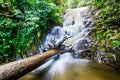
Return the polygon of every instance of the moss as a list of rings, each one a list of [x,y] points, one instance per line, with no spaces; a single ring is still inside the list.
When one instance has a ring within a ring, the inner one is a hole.
[[[93,34],[93,39],[95,43],[93,46],[95,48],[99,48],[103,50],[107,53],[112,53],[116,55],[117,56],[119,54],[120,50],[120,35],[119,37],[120,33],[120,15],[119,17],[120,11],[120,1],[116,2],[118,3],[114,2],[114,3],[110,1],[104,0],[102,0],[100,3],[99,0],[93,0],[93,6],[97,6],[98,10],[100,10],[100,12],[98,16],[94,19],[95,24],[94,25],[95,29],[94,31],[96,32],[93,32],[94,36]],[[120,56],[118,57],[119,59],[120,57]]]

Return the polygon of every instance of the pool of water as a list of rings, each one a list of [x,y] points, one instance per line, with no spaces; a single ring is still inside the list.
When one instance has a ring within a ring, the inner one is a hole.
[[[52,69],[54,71],[50,72],[51,71],[50,69],[51,67],[46,69],[46,71],[42,72],[37,72],[37,74],[34,72],[29,73],[18,80],[119,80],[120,78],[120,72],[119,70],[106,65],[95,63],[91,62],[87,60],[81,59],[83,60],[79,59],[74,59],[71,63],[71,60],[67,65],[67,67],[65,64],[64,72],[58,72],[61,70],[59,66],[57,71],[55,71]],[[63,68],[62,66],[61,68]],[[53,64],[54,66],[54,63]]]

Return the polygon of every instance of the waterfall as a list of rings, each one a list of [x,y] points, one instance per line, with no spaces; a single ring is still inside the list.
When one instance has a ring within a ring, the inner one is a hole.
[[[90,41],[88,37],[88,35],[90,31],[88,26],[86,26],[87,23],[91,17],[90,12],[88,6],[79,8],[71,9],[67,9],[65,14],[64,17],[63,27],[58,26],[54,27],[46,37],[44,41],[41,46],[41,48],[39,48],[39,52],[42,53],[43,51],[47,51],[53,48],[55,48],[55,45],[61,41],[65,37],[70,37],[62,44],[68,47],[64,47],[65,49],[69,49],[69,47],[73,50],[73,52],[66,52],[63,54],[59,54],[61,53],[54,55],[56,56],[51,57],[50,60],[41,66],[39,67],[35,70],[32,72],[35,74],[39,73],[39,74],[45,71],[45,70],[49,70],[48,71],[46,74],[44,79],[47,80],[67,80],[66,77],[63,77],[67,69],[69,69],[70,66],[73,65],[80,63],[85,66],[86,65],[89,63],[89,60],[85,59],[84,60],[80,58],[84,58],[86,57],[88,52],[86,53],[85,51],[89,49],[88,44]]]
[[[79,61],[80,60],[74,58],[81,58],[86,56],[86,53],[84,53],[80,52],[88,49],[89,49],[88,44],[90,41],[88,37],[89,32],[90,32],[88,27],[85,26],[85,22],[86,24],[88,19],[89,21],[90,15],[87,14],[91,12],[89,11],[88,7],[83,7],[81,8],[71,9],[67,9],[65,14],[64,17],[63,27],[58,26],[54,27],[51,31],[47,36],[45,40],[42,45],[46,49],[44,50],[48,50],[52,47],[53,49],[56,42],[57,43],[61,40],[66,36],[71,36],[71,38],[68,38],[63,44],[66,46],[70,46],[71,44],[73,51],[74,49],[74,53],[67,52],[63,54],[58,55],[60,56],[58,60],[56,60],[50,68],[48,72],[47,73],[47,78],[50,80],[54,80],[54,77],[57,80],[55,76],[59,75],[59,79],[60,75],[64,75],[65,71],[66,68],[70,65]],[[84,61],[87,63],[90,61],[86,60]],[[64,78],[63,80],[65,80]],[[89,18],[86,18],[87,17]]]
[[[72,9],[67,9],[65,14],[64,17],[63,27],[58,26],[54,27],[51,31],[47,36],[45,40],[42,45],[46,50],[48,50],[52,47],[53,49],[56,42],[57,43],[63,39],[63,38],[67,36],[72,36],[66,40],[63,44],[66,46],[73,46],[73,50],[76,52],[80,52],[78,51],[88,49],[88,45],[87,45],[90,41],[88,37],[89,31],[90,33],[90,29],[88,26],[87,28],[85,23],[87,23],[91,17],[90,12],[88,6],[86,7],[84,7]]]

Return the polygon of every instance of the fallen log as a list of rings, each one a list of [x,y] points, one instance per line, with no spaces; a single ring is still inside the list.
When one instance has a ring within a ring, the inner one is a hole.
[[[33,70],[41,65],[43,61],[44,61],[50,57],[56,54],[58,51],[57,49],[53,49],[53,50],[48,51],[41,54],[36,55],[28,58],[13,62],[0,66],[0,80],[16,80],[22,76]]]
[[[65,49],[61,50],[63,51],[59,50],[60,46],[62,46],[62,43],[67,39],[71,37],[64,37],[63,39],[54,45],[56,47],[50,48],[52,49],[48,51],[41,54],[36,55],[28,58],[13,62],[0,66],[0,80],[15,80],[19,78],[33,70],[41,65],[49,58],[59,52],[62,53],[67,52],[65,51],[69,52],[70,51],[70,52],[73,50],[69,49],[71,50],[64,50]]]

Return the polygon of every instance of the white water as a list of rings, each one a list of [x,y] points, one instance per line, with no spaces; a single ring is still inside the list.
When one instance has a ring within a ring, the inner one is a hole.
[[[87,44],[86,46],[88,40],[87,36],[89,33],[89,29],[85,27],[84,20],[85,17],[83,17],[83,12],[87,11],[86,12],[86,16],[89,12],[88,7],[81,7],[83,8],[70,9],[66,10],[66,14],[64,16],[64,21],[63,26],[62,28],[58,27],[53,28],[51,32],[48,35],[46,39],[44,44],[45,46],[49,43],[52,44],[53,37],[55,36],[56,40],[57,41],[58,41],[64,37],[65,36],[72,36],[71,38],[67,39],[64,43],[64,45],[72,45],[72,46],[74,45],[73,49],[74,49],[76,53],[77,51],[86,49]],[[63,76],[66,70],[70,65],[80,63],[78,62],[82,62],[82,64],[86,64],[89,63],[89,60],[74,59],[70,52],[67,52],[67,53],[60,55],[60,59],[59,59],[56,61],[54,63],[50,68],[48,72],[47,73],[46,78],[48,78],[50,80],[55,80],[57,79],[53,79],[57,77],[57,78],[61,78],[63,77],[60,77],[61,76]],[[64,80],[66,79],[62,79],[60,80]],[[58,74],[59,76],[59,77],[58,77]]]

